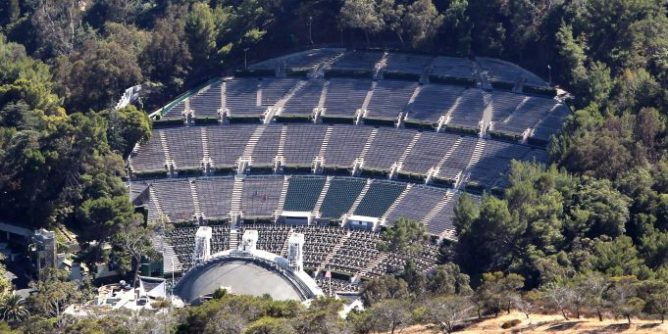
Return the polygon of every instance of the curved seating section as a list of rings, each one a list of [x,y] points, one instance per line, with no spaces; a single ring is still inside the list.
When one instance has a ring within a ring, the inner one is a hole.
[[[388,119],[395,120],[409,103],[409,102],[418,85],[417,82],[394,80],[382,80],[377,82],[370,99],[365,117],[370,118]]]
[[[429,233],[435,236],[452,237],[452,210],[461,192],[428,186],[385,180],[338,176],[333,177],[296,175],[292,176],[271,175],[237,178],[229,176],[213,177],[160,179],[131,182],[130,187],[132,191],[147,189],[149,194],[139,205],[146,205],[149,210],[149,219],[156,220],[162,217],[173,223],[193,221],[197,215],[211,221],[223,221],[228,219],[233,211],[239,210],[245,220],[272,220],[283,212],[298,212],[311,213],[319,223],[342,221],[347,214],[381,219],[379,227],[391,226],[400,218],[414,219],[424,223]],[[239,203],[238,209],[234,209],[235,202]]]
[[[445,115],[457,104],[461,95],[463,94],[465,87],[460,86],[441,84],[443,85],[425,85],[421,87],[419,93],[408,107],[408,111],[406,117],[406,121],[425,121],[435,123],[439,121],[440,116]]]
[[[248,66],[252,70],[274,70],[281,67],[295,70],[310,69],[317,65],[341,55],[346,49],[325,48],[320,49],[313,49],[291,54],[284,56],[270,59]]]
[[[521,81],[528,85],[539,87],[545,87],[549,84],[533,73],[522,68],[512,63],[497,59],[481,57],[473,58],[462,58],[400,53],[372,51],[349,50],[332,48],[321,48],[291,54],[250,65],[249,69],[266,71],[287,70],[297,71],[304,70],[312,70],[323,66],[330,69],[344,70],[370,71],[378,68],[387,73],[396,73],[420,75],[425,72],[442,77],[461,78],[475,80],[479,70],[484,73],[490,80],[511,83]]]
[[[250,66],[252,71],[259,71],[260,76],[228,78],[213,83],[161,110],[161,119],[174,119],[183,118],[232,120],[236,118],[254,118],[256,122],[267,119],[285,117],[307,121],[313,117],[359,120],[373,122],[383,121],[438,129],[453,129],[496,134],[508,139],[521,140],[531,139],[538,143],[546,143],[552,134],[556,133],[569,110],[566,106],[549,96],[537,96],[523,93],[523,86],[532,87],[528,93],[540,91],[550,92],[548,85],[536,75],[514,64],[497,59],[485,58],[473,59],[367,51],[347,51],[340,49],[317,49],[277,58]],[[485,114],[491,114],[492,123],[483,120]],[[492,89],[492,87],[503,87],[514,92]],[[292,72],[300,75],[287,77]],[[311,75],[303,75],[304,69]]]
[[[243,184],[241,198],[241,209],[245,216],[250,218],[259,217],[271,217],[278,208],[280,198],[284,180],[282,176],[261,176],[257,177],[248,177],[243,180]]]
[[[314,209],[320,194],[326,182],[325,178],[319,177],[292,176],[289,180],[288,191],[287,189],[286,200],[283,209],[285,211],[311,211]]]
[[[405,184],[400,184],[393,182],[379,180],[371,183],[368,190],[355,210],[354,213],[356,215],[372,217],[381,217],[397,199],[406,186]]]
[[[321,209],[321,217],[335,219],[341,216],[347,212],[366,185],[366,181],[364,179],[352,178],[334,178],[331,182],[328,191],[325,195]]]
[[[420,85],[416,82],[386,79],[373,82],[367,79],[341,78],[304,80],[271,78],[233,78],[225,81],[222,85],[218,83],[206,87],[198,93],[184,100],[161,115],[163,119],[183,119],[185,110],[191,110],[195,119],[220,118],[219,110],[230,119],[254,117],[258,123],[268,112],[282,100],[282,106],[273,116],[298,116],[307,121],[316,108],[322,108],[321,117],[326,121],[328,117],[356,119],[358,110],[364,111],[362,121],[385,120],[395,122],[401,121],[408,125],[415,123],[423,127],[460,128],[475,132],[481,131],[480,124],[486,109],[491,109],[495,123],[500,123],[504,126],[490,127],[484,131],[495,131],[524,137],[526,131],[538,128],[542,124],[541,131],[529,133],[527,137],[545,141],[560,128],[561,121],[568,114],[565,106],[554,99],[499,91],[490,91],[446,84],[426,84]],[[543,123],[546,118],[557,118],[555,123]]]
[[[547,162],[546,150],[525,144],[543,145],[561,126],[570,109],[556,99],[522,93],[549,94],[549,86],[537,76],[511,63],[489,58],[463,58],[337,49],[314,49],[276,58],[252,65],[238,77],[217,80],[196,91],[186,94],[161,110],[151,139],[136,146],[128,161],[132,176],[128,186],[133,204],[147,207],[149,221],[171,222],[160,241],[182,270],[191,269],[196,229],[175,223],[194,222],[213,226],[211,246],[213,254],[237,246],[245,229],[259,230],[258,249],[286,256],[288,236],[293,232],[305,234],[304,265],[325,292],[358,292],[360,281],[400,270],[410,258],[422,272],[431,269],[438,260],[438,247],[430,243],[417,255],[381,251],[380,231],[403,218],[420,221],[434,240],[455,239],[453,223],[454,208],[460,196],[465,192],[499,191],[508,185],[507,174],[512,160]],[[323,278],[326,271],[334,273],[332,280]]]
[[[182,171],[188,175],[202,175],[203,160],[209,159],[212,171],[229,172],[236,169],[242,157],[249,162],[250,169],[273,169],[277,160],[281,161],[281,167],[298,167],[309,172],[317,161],[324,171],[346,169],[351,172],[356,167],[359,172],[400,178],[409,176],[424,179],[431,175],[431,181],[446,181],[452,184],[459,181],[474,183],[476,187],[491,189],[502,186],[506,183],[504,173],[508,170],[511,159],[545,161],[546,155],[544,150],[524,145],[448,133],[422,132],[414,129],[378,128],[367,126],[311,124],[279,124],[259,125],[220,125],[165,128],[154,130],[152,138],[137,148],[130,158],[130,167],[135,175],[168,173],[170,164],[176,172]]]
[[[313,273],[323,289],[329,288],[330,281],[323,278],[325,271],[332,271],[339,279],[332,280],[335,291],[343,291],[356,292],[359,287],[359,279],[366,279],[401,270],[408,259],[414,261],[419,271],[427,271],[438,262],[438,247],[432,244],[426,244],[420,254],[402,254],[385,252],[378,250],[382,241],[379,233],[359,230],[347,230],[336,227],[320,226],[293,226],[278,224],[249,224],[240,226],[236,235],[239,239],[245,230],[258,230],[257,248],[283,256],[287,255],[287,239],[292,232],[301,233],[305,235],[304,254],[304,266],[307,271]],[[179,261],[185,270],[192,267],[196,227],[177,227],[165,233],[165,241],[171,245]],[[230,243],[230,230],[228,226],[212,225],[212,253],[228,249],[235,242]],[[354,277],[357,283],[350,283]]]
[[[525,84],[538,87],[546,87],[548,84],[538,76],[516,65],[499,59],[479,57],[476,60],[480,67],[487,75],[491,81],[508,82],[515,82],[519,80],[523,81]]]
[[[326,116],[339,116],[352,118],[356,111],[363,106],[366,97],[372,86],[371,80],[363,79],[333,78],[327,81],[326,85],[327,89],[325,96],[325,100],[323,104],[324,110],[323,114]]]
[[[379,61],[383,58],[383,52],[374,51],[364,52],[358,52],[354,51],[352,52],[345,52],[334,61],[329,67],[334,70],[369,71],[374,70]]]

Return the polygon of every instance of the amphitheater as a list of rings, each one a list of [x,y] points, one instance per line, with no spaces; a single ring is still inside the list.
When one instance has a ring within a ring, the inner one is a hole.
[[[364,280],[398,270],[410,257],[420,270],[429,271],[438,260],[438,244],[444,240],[456,240],[452,223],[453,207],[464,192],[476,198],[485,191],[500,195],[507,184],[507,174],[511,160],[546,161],[546,144],[570,111],[543,79],[513,64],[490,58],[464,58],[372,51],[333,49],[314,49],[267,60],[236,72],[235,76],[217,79],[186,93],[151,115],[155,126],[151,139],[136,146],[128,161],[131,176],[129,184],[133,204],[145,207],[150,221],[165,225],[164,234],[154,240],[164,257],[165,273],[185,273],[197,266],[195,234],[199,226],[212,226],[211,254],[237,249],[246,230],[258,231],[257,249],[281,256],[287,256],[289,236],[296,232],[305,235],[303,269],[328,293],[356,293]],[[380,232],[402,217],[423,222],[433,239],[421,254],[402,254],[379,251]],[[326,271],[332,274],[332,279],[324,279]]]

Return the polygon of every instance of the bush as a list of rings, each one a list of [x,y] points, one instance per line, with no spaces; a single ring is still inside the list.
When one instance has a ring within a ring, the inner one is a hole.
[[[330,116],[324,115],[321,117],[322,123],[329,124],[353,124],[353,116]]]
[[[521,141],[523,137],[522,136],[521,134],[517,134],[505,132],[497,131],[489,131],[489,134],[491,138],[504,141],[510,141],[512,142],[517,141]]]
[[[223,166],[221,167],[214,167],[213,170],[213,174],[220,175],[227,175],[235,172],[235,168],[231,166]]]
[[[152,307],[155,309],[160,309],[167,308],[171,306],[171,301],[167,299],[161,298],[159,298],[157,299],[151,303],[151,307]]]
[[[477,135],[479,130],[478,128],[469,128],[461,126],[453,125],[446,125],[445,127],[445,131],[459,134],[470,135]]]
[[[363,167],[361,170],[361,176],[365,177],[374,178],[384,178],[388,176],[390,171],[386,170],[374,169],[368,168],[368,169]]]
[[[417,183],[423,183],[425,179],[426,176],[422,174],[418,174],[403,172],[399,172],[397,175],[397,179],[399,180]]]
[[[276,116],[276,119],[275,117],[277,123],[307,123],[311,121],[311,115],[309,114],[304,114],[298,115],[295,114],[291,115],[284,115]]]
[[[406,120],[404,123],[404,127],[409,129],[426,130],[434,130],[435,128],[435,124],[431,122],[426,121],[410,120]]]
[[[439,187],[451,188],[455,186],[455,181],[447,178],[433,177],[431,181],[432,185]]]
[[[504,322],[501,326],[502,329],[506,329],[514,327],[520,324],[521,322],[522,321],[518,319],[514,319],[512,320],[511,320]]]

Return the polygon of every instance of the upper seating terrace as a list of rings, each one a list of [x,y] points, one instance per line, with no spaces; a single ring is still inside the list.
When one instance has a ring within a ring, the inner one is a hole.
[[[298,176],[267,175],[238,178],[229,176],[147,180],[131,182],[130,187],[134,189],[148,189],[148,195],[137,201],[136,205],[145,205],[149,212],[149,220],[157,222],[195,222],[199,223],[229,221],[233,214],[240,214],[243,221],[280,221],[283,212],[290,214],[297,212],[312,213],[316,218],[311,224],[334,222],[345,225],[347,219],[353,215],[375,218],[379,220],[375,226],[363,227],[367,229],[379,229],[392,225],[400,218],[413,219],[424,223],[429,233],[437,237],[452,237],[452,210],[461,192],[422,185],[384,180],[349,177]],[[308,223],[304,219],[300,224]],[[322,204],[317,204],[321,198]]]
[[[254,77],[225,78],[189,93],[151,115],[156,120],[173,122],[180,119],[185,123],[216,119],[223,123],[234,122],[238,119],[253,120],[257,123],[288,119],[316,122],[347,119],[349,123],[375,123],[382,121],[389,125],[413,127],[418,126],[426,129],[472,132],[487,135],[490,131],[497,139],[527,141],[544,146],[552,135],[558,131],[563,120],[568,114],[568,107],[554,98],[554,93],[542,79],[514,64],[491,58],[459,58],[374,51],[347,51],[340,49],[318,49],[265,61],[252,68],[265,70],[277,66],[275,71],[263,72]],[[299,78],[285,77],[284,69],[290,64],[319,70]],[[483,119],[488,112],[492,114],[492,120]],[[494,82],[505,83],[497,87]],[[501,87],[506,90],[491,89]]]
[[[450,186],[463,181],[464,172],[470,171],[476,186],[491,189],[504,179],[503,173],[508,167],[512,159],[528,160],[543,156],[531,152],[544,150],[530,146],[455,134],[383,127],[359,126],[340,124],[291,124],[245,125],[224,125],[177,127],[154,129],[152,138],[144,144],[140,144],[129,159],[129,165],[135,177],[155,176],[198,175],[258,172],[276,174],[290,173],[291,168],[297,168],[302,173],[363,175],[367,174],[389,179],[416,178],[428,183],[444,181]]]

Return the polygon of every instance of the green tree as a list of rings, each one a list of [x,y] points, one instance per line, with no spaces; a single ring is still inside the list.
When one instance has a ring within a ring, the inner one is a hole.
[[[346,0],[341,8],[339,15],[339,24],[345,28],[358,29],[363,30],[367,44],[370,45],[369,35],[380,32],[383,28],[383,22],[377,10],[375,0]]]
[[[631,323],[631,317],[640,313],[645,305],[646,302],[638,296],[638,286],[639,282],[635,276],[619,276],[611,278],[611,285],[606,295],[616,313],[626,318],[629,324]]]
[[[269,317],[263,317],[252,323],[247,326],[243,333],[246,334],[291,334],[295,332],[293,328],[286,319],[275,318]]]
[[[410,307],[405,300],[391,299],[378,302],[371,307],[370,312],[372,315],[372,321],[374,330],[387,332],[393,334],[396,332],[400,332],[405,327],[411,324],[411,320]]]
[[[102,197],[85,201],[79,208],[77,214],[82,222],[89,225],[87,231],[96,234],[89,237],[101,240],[105,240],[125,227],[131,221],[134,209],[126,196],[117,196],[112,198],[108,197]]]
[[[477,289],[475,298],[478,304],[481,304],[497,315],[501,310],[505,310],[509,313],[512,306],[513,297],[518,295],[520,289],[524,287],[524,278],[520,275],[512,273],[505,275],[501,272],[483,273],[482,283]]]
[[[398,3],[394,0],[380,0],[378,4],[378,12],[382,19],[385,29],[392,32],[396,35],[402,46],[405,46],[405,37],[407,30],[406,18],[407,10],[406,6],[402,3]]]
[[[204,3],[194,3],[186,19],[185,28],[189,49],[192,56],[192,62],[197,65],[192,67],[197,70],[192,75],[202,75],[212,70],[218,61],[217,53],[218,49],[217,44],[218,28],[215,15],[211,7]]]
[[[654,77],[643,67],[638,69],[626,69],[616,78],[615,82],[613,99],[610,101],[617,110],[628,110],[637,111],[643,108],[650,108],[654,106],[661,105],[661,98],[662,90],[661,86],[655,77]],[[662,126],[664,122],[659,122],[652,124],[647,124],[650,131]],[[641,131],[644,129],[636,128]],[[645,114],[644,116],[653,116]]]
[[[124,156],[128,156],[136,144],[149,139],[152,132],[152,124],[144,111],[137,109],[133,104],[119,110],[111,109],[106,111],[102,114],[108,121],[107,137],[111,150],[118,152]]]
[[[637,275],[647,277],[649,271],[645,265],[643,259],[640,258],[631,238],[627,236],[623,236],[611,241],[599,241],[595,242],[593,249],[592,267],[596,270],[611,276]]]
[[[152,81],[161,83],[165,88],[167,94],[173,94],[180,90],[186,82],[187,77],[191,69],[192,56],[189,49],[185,31],[186,20],[183,13],[188,12],[182,8],[170,7],[165,17],[158,20],[151,35],[150,41],[139,58],[142,67],[144,71]]]
[[[426,45],[428,45],[443,23],[444,19],[443,15],[439,13],[431,0],[416,0],[406,8],[406,12],[405,19],[408,33],[410,37],[411,45],[416,48]]]
[[[649,296],[648,304],[649,304],[651,310],[656,314],[660,315],[662,324],[664,323],[665,317],[668,312],[668,283],[662,281],[658,281],[654,290]]]
[[[422,246],[428,238],[426,231],[426,226],[422,223],[418,221],[401,218],[394,223],[394,225],[384,231],[381,236],[383,240],[382,248],[387,251],[403,253],[404,254],[414,254],[422,251]]]
[[[575,36],[573,30],[572,26],[563,22],[556,35],[558,52],[560,56],[560,60],[565,71],[566,75],[566,80],[572,85],[579,88],[584,84],[587,77],[587,71],[585,65],[587,58],[585,51],[587,50],[587,46],[582,36]]]
[[[0,255],[0,261],[0,303],[1,305],[4,301],[13,296],[13,289],[11,280],[8,277],[8,273],[4,261],[5,260],[4,255]]]
[[[427,291],[432,294],[437,295],[465,295],[470,294],[472,290],[469,284],[469,276],[461,272],[459,267],[453,263],[448,263],[436,266],[436,268],[427,275]]]
[[[365,305],[370,306],[382,300],[389,299],[404,299],[408,297],[409,293],[407,284],[404,280],[387,275],[380,277],[371,279],[363,283],[361,294],[362,299]]]
[[[560,281],[552,282],[545,284],[542,288],[542,294],[546,300],[548,304],[557,309],[562,315],[565,320],[569,320],[569,315],[568,317],[567,311],[571,306],[572,298],[571,291],[564,280]]]
[[[36,291],[28,299],[28,304],[32,310],[42,315],[49,317],[55,317],[59,324],[62,320],[62,312],[70,303],[78,301],[80,295],[75,282],[66,281],[66,273],[53,268],[53,270],[46,271],[40,281],[31,282],[31,287]]]
[[[143,258],[153,258],[157,255],[151,240],[154,233],[150,228],[142,226],[143,217],[140,215],[135,215],[130,222],[125,224],[125,227],[116,234],[113,241],[123,255],[127,254],[133,266],[133,281],[132,285],[135,286],[138,282],[140,266]]]
[[[578,235],[586,235],[590,237],[605,235],[614,237],[622,235],[625,231],[625,225],[629,218],[629,211],[630,199],[616,190],[610,181],[606,180],[598,180],[590,178],[584,178],[577,192],[574,194],[575,198],[569,209],[570,213],[573,218],[572,223],[567,228],[571,229],[571,233]]]
[[[7,42],[6,37],[0,33],[0,106],[12,102],[22,101],[39,116],[57,116],[62,118],[64,114],[63,110],[59,107],[59,98],[53,91],[54,85],[49,67],[45,64],[28,56],[25,47],[16,43]],[[27,114],[22,116],[26,118]]]
[[[0,26],[6,26],[11,24],[15,22],[19,17],[21,13],[20,5],[18,0],[9,0],[0,4]]]
[[[613,87],[613,82],[610,70],[604,63],[596,61],[589,66],[587,78],[585,86],[588,87],[588,92],[587,100],[600,104],[602,104],[607,101]]]
[[[120,97],[125,89],[140,83],[143,78],[141,70],[138,64],[137,56],[129,49],[112,41],[103,41],[87,40],[80,51],[73,54],[67,58],[59,58],[56,74],[61,90],[69,110],[86,112],[90,109],[98,110],[113,106]]]
[[[522,250],[520,246],[521,238],[526,229],[526,222],[519,222],[509,210],[507,201],[486,194],[482,199],[480,206],[478,218],[467,224],[460,220],[460,216],[472,216],[473,211],[465,207],[470,204],[465,200],[460,202],[455,213],[455,225],[457,229],[459,240],[457,246],[457,264],[477,282],[482,272],[507,268],[519,260]]]
[[[652,226],[648,226],[642,235],[638,249],[641,250],[642,257],[651,268],[655,268],[668,267],[668,232],[662,231]]]
[[[0,312],[2,316],[2,320],[11,323],[17,323],[22,321],[26,319],[30,314],[30,313],[25,304],[25,300],[17,295],[13,295],[5,298],[0,308]]]
[[[590,272],[581,273],[576,280],[580,285],[582,289],[582,292],[587,301],[588,306],[595,311],[600,321],[603,321],[603,311],[606,306],[605,294],[611,284],[606,277],[599,273],[590,271]]]
[[[473,27],[470,17],[467,15],[467,11],[469,4],[469,0],[452,0],[443,14],[444,18],[441,28],[442,32],[438,37],[439,41],[443,39],[453,41],[450,43],[443,43],[446,45],[453,45],[456,53],[461,56],[466,56],[470,53],[471,45],[473,39],[471,34]]]
[[[427,302],[428,317],[432,322],[437,323],[442,332],[449,334],[455,330],[455,326],[470,316],[473,310],[473,305],[467,297],[463,296],[453,295],[432,299]]]
[[[295,322],[295,327],[299,333],[311,333],[334,334],[348,333],[348,327],[346,321],[338,316],[338,312],[342,310],[345,302],[331,298],[327,298],[322,297],[314,299],[306,311],[298,316]]]
[[[41,53],[49,57],[56,56],[68,55],[76,49],[83,38],[84,32],[82,24],[82,12],[80,7],[74,2],[66,0],[48,0],[40,2],[32,17],[32,21],[40,48]]]

